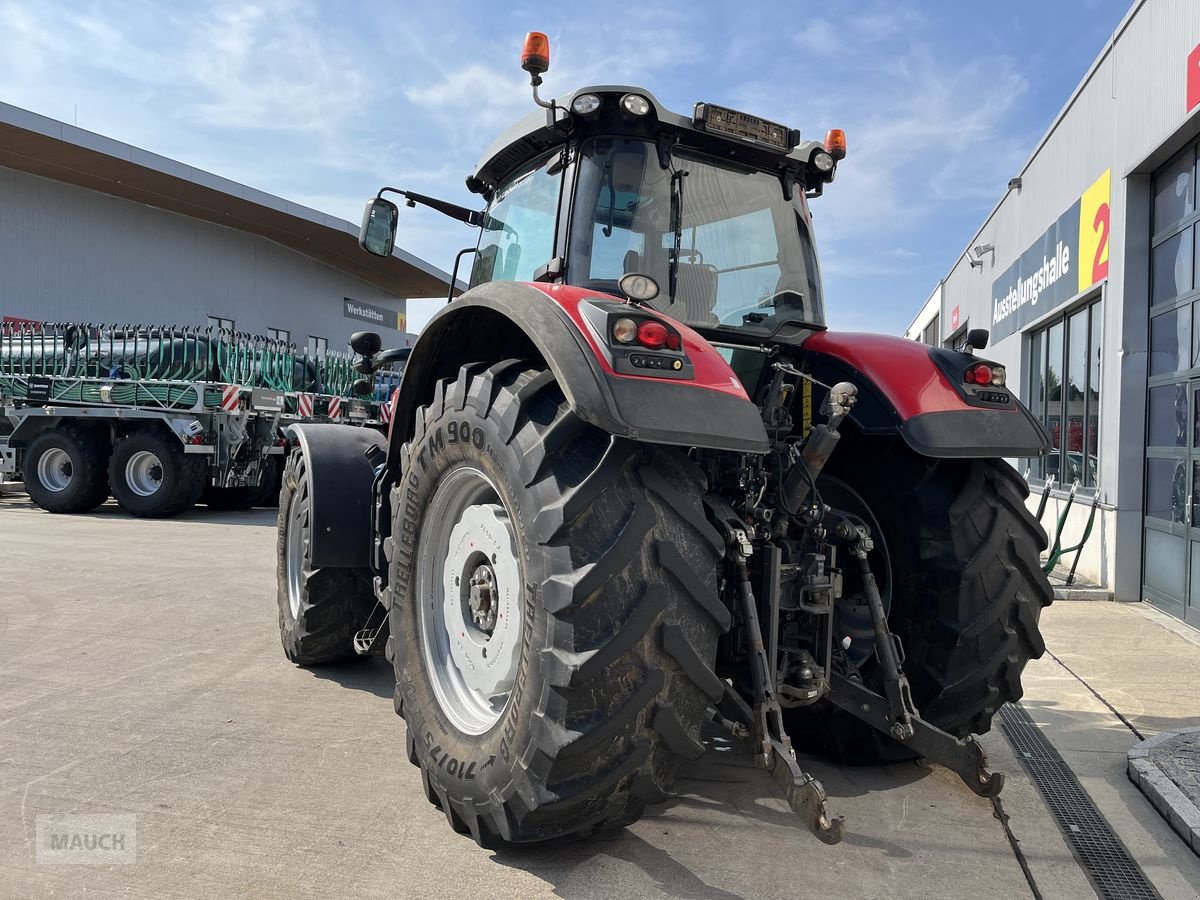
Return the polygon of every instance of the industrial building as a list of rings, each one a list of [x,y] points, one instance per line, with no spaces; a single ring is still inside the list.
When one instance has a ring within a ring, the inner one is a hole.
[[[1200,4],[1192,0],[1137,0],[1026,161],[1007,185],[996,185],[1001,198],[908,329],[910,338],[957,346],[968,329],[990,329],[991,344],[981,355],[1005,364],[1009,383],[1045,426],[1053,445],[1045,458],[1015,461],[1032,483],[1031,507],[1049,478],[1056,487],[1042,521],[1053,539],[1072,484],[1079,488],[1060,535],[1065,546],[1082,538],[1093,497],[1099,502],[1093,529],[1078,564],[1080,573],[1123,600],[1146,600],[1190,623],[1200,626],[1200,266],[1200,209],[1197,202],[1197,146],[1200,141]]]
[[[369,329],[382,333],[385,346],[408,346],[415,337],[406,331],[406,298],[445,296],[450,280],[447,274],[399,248],[387,259],[372,257],[357,247],[357,225],[102,136],[0,102],[0,316],[9,321],[210,325],[287,341],[318,356],[328,349],[345,350],[352,332]]]

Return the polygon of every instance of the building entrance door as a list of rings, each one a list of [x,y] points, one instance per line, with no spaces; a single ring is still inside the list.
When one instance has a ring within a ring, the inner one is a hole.
[[[1154,604],[1194,625],[1200,626],[1200,378],[1151,387],[1149,435],[1151,445],[1147,450],[1146,468],[1145,565],[1142,589]]]

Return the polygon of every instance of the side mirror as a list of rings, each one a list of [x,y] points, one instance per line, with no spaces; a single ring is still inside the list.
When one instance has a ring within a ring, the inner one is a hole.
[[[980,328],[969,330],[966,337],[966,345],[977,350],[982,350],[987,347],[990,335],[989,330]]]
[[[368,331],[362,331],[352,334],[350,341],[350,346],[354,352],[363,356],[371,356],[379,352],[382,346],[381,336],[377,333]]]
[[[352,393],[358,396],[366,396],[371,394],[374,389],[373,383],[367,379],[360,378],[355,380],[352,385]]]
[[[364,213],[359,236],[359,246],[367,252],[380,257],[389,257],[394,247],[398,220],[398,208],[393,202],[377,196],[367,203]]]

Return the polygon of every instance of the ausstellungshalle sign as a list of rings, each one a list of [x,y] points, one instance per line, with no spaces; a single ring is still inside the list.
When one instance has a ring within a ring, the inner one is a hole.
[[[991,329],[993,343],[1018,331],[1025,325],[1106,277],[1108,261],[1109,205],[1110,171],[1106,172],[993,282],[991,293],[992,316]]]
[[[344,316],[388,328],[394,328],[400,331],[405,331],[406,319],[405,312],[392,310],[372,304],[350,298],[344,296],[343,301]]]

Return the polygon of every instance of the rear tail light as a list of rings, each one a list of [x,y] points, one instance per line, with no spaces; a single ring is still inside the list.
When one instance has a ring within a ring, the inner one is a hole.
[[[621,317],[611,321],[611,340],[617,345],[637,345],[650,350],[660,350],[664,349],[678,351],[682,349],[682,339],[679,333],[658,319]]]
[[[637,329],[637,339],[640,344],[648,349],[659,349],[667,345],[668,330],[662,323],[651,320],[644,320]]]
[[[1006,382],[1006,370],[1001,366],[994,366],[983,363],[971,365],[966,369],[963,376],[964,383],[977,385],[1004,386]]]

